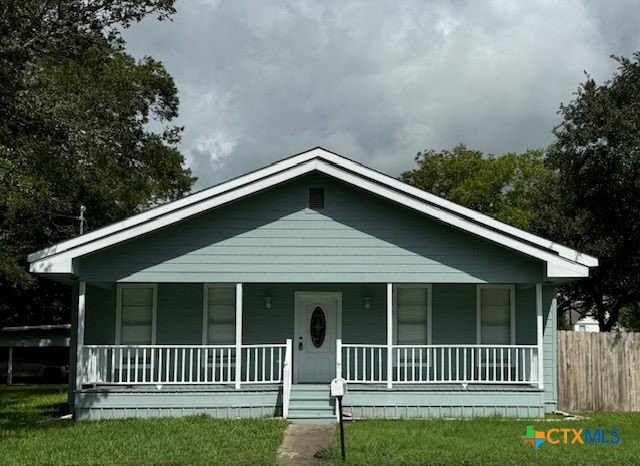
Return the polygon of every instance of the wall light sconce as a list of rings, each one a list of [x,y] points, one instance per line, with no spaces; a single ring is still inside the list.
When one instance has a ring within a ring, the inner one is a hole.
[[[370,296],[366,296],[365,298],[364,296],[364,309],[369,310],[371,307],[371,302],[372,298]]]
[[[266,309],[271,309],[272,305],[271,300],[272,302],[272,297],[268,294],[264,296],[265,305]]]

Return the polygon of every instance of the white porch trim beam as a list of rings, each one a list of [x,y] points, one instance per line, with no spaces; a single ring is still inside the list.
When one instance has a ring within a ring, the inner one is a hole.
[[[544,346],[543,342],[544,334],[543,305],[542,300],[542,283],[536,283],[536,308],[537,330],[537,343],[538,361],[537,359],[538,367],[538,384],[540,389],[544,389]]]
[[[242,359],[242,318],[243,296],[243,283],[236,283],[236,317],[235,354],[235,388],[240,389],[242,367],[241,363]]]
[[[391,389],[393,385],[393,309],[393,283],[387,283],[386,302],[387,328],[387,388]]]
[[[85,328],[85,306],[86,282],[80,280],[78,288],[77,330],[76,339],[76,388],[77,390],[81,389],[83,377],[84,377],[83,370],[84,369],[83,352]]]

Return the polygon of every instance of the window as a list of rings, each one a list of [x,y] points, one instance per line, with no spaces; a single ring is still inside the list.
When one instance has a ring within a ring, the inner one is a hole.
[[[220,345],[230,345],[235,344],[235,319],[236,291],[234,286],[205,285],[204,296],[204,311],[203,322],[204,326],[203,335],[203,344]]]
[[[395,294],[396,316],[396,344],[401,345],[420,345],[431,344],[431,315],[430,286],[421,285],[419,286],[407,286],[397,286]]]
[[[117,324],[116,327],[116,343],[126,345],[146,345],[155,344],[155,325],[157,294],[157,289],[156,285],[119,285],[118,290]]]
[[[310,187],[309,190],[309,207],[312,209],[325,209],[325,192],[324,188],[320,187]]]
[[[478,289],[478,344],[487,344],[506,345],[515,343],[515,288],[512,286],[498,285],[480,285]]]

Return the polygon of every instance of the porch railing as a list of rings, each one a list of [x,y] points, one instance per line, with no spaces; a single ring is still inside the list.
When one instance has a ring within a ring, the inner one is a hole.
[[[237,350],[235,345],[84,345],[82,349],[82,357],[79,366],[84,384],[140,385],[145,384],[232,384],[236,382]],[[241,345],[240,382],[244,384],[278,384],[283,382],[283,367],[286,344]]]
[[[393,345],[391,349],[392,353],[392,368],[391,372],[392,383],[405,384],[426,384],[449,383],[472,384],[537,384],[539,379],[538,372],[538,347],[534,345]],[[351,383],[387,383],[388,345],[348,344],[337,341],[337,373]]]

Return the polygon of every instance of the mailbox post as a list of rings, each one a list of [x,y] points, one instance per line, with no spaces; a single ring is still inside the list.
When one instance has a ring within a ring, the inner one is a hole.
[[[344,430],[343,423],[342,400],[343,396],[347,393],[347,384],[345,379],[341,377],[336,377],[338,378],[333,379],[330,386],[331,388],[331,396],[335,397],[337,402],[339,419],[340,436],[341,448],[341,455],[343,460],[347,459],[345,455]]]

